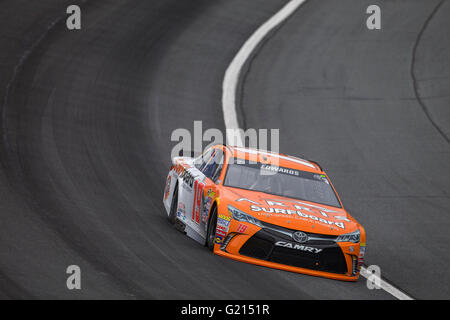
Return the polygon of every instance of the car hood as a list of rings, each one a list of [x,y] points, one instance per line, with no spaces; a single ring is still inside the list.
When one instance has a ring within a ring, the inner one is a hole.
[[[227,187],[222,199],[228,199],[226,203],[264,222],[291,229],[299,230],[312,233],[336,235],[352,232],[358,229],[358,223],[343,209],[291,198],[268,194],[266,193]]]

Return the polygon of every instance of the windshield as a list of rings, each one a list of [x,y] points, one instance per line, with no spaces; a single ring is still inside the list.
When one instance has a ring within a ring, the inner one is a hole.
[[[251,163],[240,164],[236,162],[229,164],[224,183],[225,186],[234,187],[249,190],[257,191],[275,195],[299,199],[316,203],[337,207],[341,207],[336,195],[330,183],[325,175],[282,167],[278,167],[266,164],[258,163],[251,164]]]

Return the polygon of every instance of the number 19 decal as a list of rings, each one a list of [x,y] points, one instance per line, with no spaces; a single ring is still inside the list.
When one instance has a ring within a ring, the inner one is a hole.
[[[194,186],[194,199],[192,216],[192,220],[194,221],[198,224],[200,223],[200,219],[201,207],[203,191],[205,185],[201,182],[196,181],[195,179]]]

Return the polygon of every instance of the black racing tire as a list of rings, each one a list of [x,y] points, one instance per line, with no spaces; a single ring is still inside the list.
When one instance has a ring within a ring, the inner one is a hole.
[[[209,220],[207,231],[206,244],[208,248],[213,252],[214,246],[216,232],[217,216],[217,206],[214,206],[211,213],[211,217]]]
[[[177,217],[178,198],[178,186],[176,186],[174,191],[171,203],[168,219],[171,224],[175,224]]]

